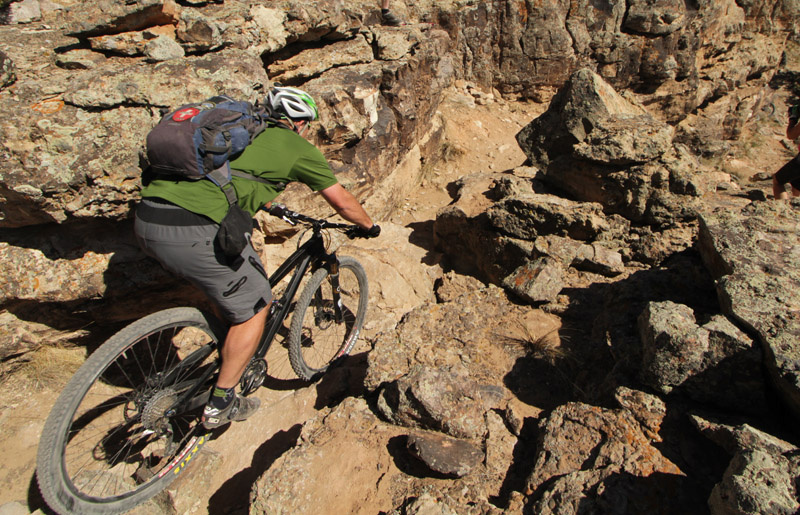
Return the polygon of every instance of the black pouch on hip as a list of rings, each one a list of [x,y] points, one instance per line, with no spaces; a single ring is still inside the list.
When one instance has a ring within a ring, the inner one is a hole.
[[[253,220],[251,215],[235,204],[229,206],[228,212],[221,222],[215,240],[217,245],[228,258],[238,257],[249,243],[253,228]]]

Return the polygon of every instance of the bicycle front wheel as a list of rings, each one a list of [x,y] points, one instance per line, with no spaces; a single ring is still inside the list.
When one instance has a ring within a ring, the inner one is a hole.
[[[176,308],[155,313],[133,323],[110,338],[91,355],[71,379],[57,400],[44,426],[37,456],[37,478],[44,500],[57,513],[118,513],[126,511],[156,495],[175,479],[206,441],[207,435],[198,421],[218,367],[217,344],[224,339],[225,329],[216,319],[193,308]]]
[[[338,278],[340,306],[338,310],[335,304],[332,278],[326,268],[320,268],[315,272],[302,292],[296,305],[290,328],[288,345],[291,365],[296,374],[304,380],[312,380],[327,371],[329,366],[352,350],[364,322],[368,304],[368,285],[365,271],[359,262],[349,257],[340,257]]]

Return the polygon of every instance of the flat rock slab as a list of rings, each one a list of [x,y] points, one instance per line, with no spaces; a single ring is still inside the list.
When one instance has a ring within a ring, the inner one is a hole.
[[[469,474],[483,459],[483,451],[468,441],[453,438],[440,434],[416,434],[408,436],[407,447],[411,453],[422,461],[433,471],[452,477],[463,477]]]
[[[717,281],[717,293],[724,312],[754,332],[765,347],[765,362],[770,378],[789,409],[796,417],[800,418],[800,202],[796,199],[790,202],[772,201],[754,202],[743,208],[719,208],[701,214],[699,245],[704,261]]]

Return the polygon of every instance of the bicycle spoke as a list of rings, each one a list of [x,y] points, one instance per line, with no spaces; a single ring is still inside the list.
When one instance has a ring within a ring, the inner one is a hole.
[[[309,380],[326,371],[331,364],[350,352],[356,340],[365,316],[367,299],[367,288],[366,277],[361,266],[350,258],[341,258],[338,277],[330,277],[325,269],[317,270],[298,301],[298,307],[293,316],[290,337],[290,359],[295,372],[302,378]],[[335,295],[337,285],[340,291]]]
[[[38,475],[49,474],[40,484],[47,502],[66,510],[60,499],[71,499],[68,512],[97,511],[92,506],[107,505],[109,511],[124,511],[155,494],[176,475],[163,473],[176,464],[175,457],[199,444],[192,439],[205,433],[198,430],[200,405],[192,402],[197,395],[181,400],[181,392],[206,391],[211,386],[197,385],[198,380],[212,380],[216,367],[214,348],[220,337],[210,330],[199,311],[185,307],[152,316],[154,322],[142,321],[125,329],[98,349],[76,375],[57,402],[43,432],[43,443],[40,447]],[[61,427],[59,418],[52,420],[59,404],[64,405],[68,418]],[[191,403],[192,412],[175,405],[179,402]],[[136,327],[159,325],[137,334]],[[176,322],[158,322],[176,317]],[[85,506],[83,511],[74,506]]]

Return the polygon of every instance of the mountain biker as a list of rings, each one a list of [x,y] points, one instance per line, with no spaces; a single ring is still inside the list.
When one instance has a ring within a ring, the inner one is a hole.
[[[231,325],[220,352],[222,361],[215,387],[204,409],[202,423],[208,429],[248,418],[259,408],[258,398],[238,396],[234,389],[255,352],[263,330],[272,296],[267,274],[260,258],[251,245],[247,245],[240,255],[233,258],[224,255],[215,241],[217,230],[228,209],[228,201],[220,188],[208,180],[177,180],[173,178],[155,177],[141,190],[142,199],[136,209],[135,234],[144,252],[159,261],[168,271],[193,283],[211,300],[220,313]],[[303,137],[310,123],[318,118],[317,104],[305,91],[289,87],[275,87],[265,98],[278,120],[258,135],[239,157],[231,161],[231,168],[268,180],[271,184],[234,176],[232,181],[238,196],[238,205],[252,216],[276,197],[281,189],[277,184],[299,181],[318,192],[339,215],[360,227],[364,237],[377,237],[380,232],[355,197],[339,184],[321,151]]]
[[[788,199],[789,195],[785,187],[788,182],[792,187],[792,196],[796,197],[800,196],[800,153],[774,173],[772,180],[773,184],[773,191],[775,199]],[[793,141],[800,137],[800,109],[800,104],[793,104],[788,111],[788,123],[786,131],[787,137]]]

